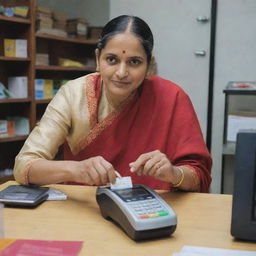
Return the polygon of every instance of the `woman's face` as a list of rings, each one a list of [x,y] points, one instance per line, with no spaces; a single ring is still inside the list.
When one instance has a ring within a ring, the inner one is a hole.
[[[135,90],[140,86],[144,79],[147,73],[148,68],[147,57],[144,49],[138,38],[134,35],[128,32],[126,33],[118,34],[114,36],[107,42],[105,46],[101,51],[100,57],[98,52],[96,50],[97,60],[97,65],[107,90],[111,97],[122,100],[126,98]]]

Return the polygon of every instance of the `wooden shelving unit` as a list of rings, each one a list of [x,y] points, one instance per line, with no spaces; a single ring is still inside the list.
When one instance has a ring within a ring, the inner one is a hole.
[[[9,22],[14,23],[20,23],[29,24],[32,22],[30,21],[32,20],[23,18],[15,17],[10,17],[2,15],[0,15],[0,20]]]
[[[234,175],[233,171],[235,166],[236,141],[228,141],[228,115],[234,113],[240,114],[242,110],[243,113],[249,112],[247,113],[256,113],[256,89],[224,89],[225,98],[224,121],[223,149],[222,152],[222,178],[221,191],[222,193],[231,194],[233,193],[233,183]],[[239,83],[247,83],[245,82],[236,82]]]
[[[36,0],[16,0],[14,1],[2,0],[2,4],[6,6],[17,5],[29,7],[28,18],[8,17],[0,14],[0,82],[7,86],[9,76],[28,76],[28,97],[20,99],[0,99],[0,119],[5,119],[9,116],[22,116],[29,119],[30,129],[31,131],[36,123],[41,117],[51,99],[35,99],[34,82],[36,78],[42,79],[63,80],[70,80],[95,71],[95,67],[90,66],[80,67],[63,67],[59,66],[59,58],[68,58],[74,60],[86,62],[86,59],[94,59],[94,52],[97,42],[96,40],[88,39],[71,38],[39,33],[35,32]],[[22,147],[27,136],[13,136],[9,137],[0,137],[0,171],[9,168],[13,168],[15,157]],[[26,39],[28,43],[28,58],[5,57],[3,45],[5,38],[14,39]],[[36,65],[36,53],[48,53],[50,62],[48,66]],[[0,183],[7,179],[0,177]]]

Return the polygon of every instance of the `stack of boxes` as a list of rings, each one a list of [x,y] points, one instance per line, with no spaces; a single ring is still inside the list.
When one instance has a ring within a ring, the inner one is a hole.
[[[35,79],[35,98],[38,99],[49,99],[53,98],[53,80],[47,79]]]
[[[67,25],[66,29],[69,36],[71,37],[75,37],[82,38],[86,39],[88,35],[88,23],[86,19],[71,19],[67,20]]]
[[[66,16],[62,13],[58,12],[54,12],[51,10],[45,7],[39,6],[37,6],[37,26],[36,28],[39,33],[44,33],[51,34],[53,35],[66,37],[67,36],[66,27]]]
[[[8,80],[8,89],[11,94],[12,98],[27,98],[28,96],[28,78],[25,76],[17,76],[13,77],[9,77]]]
[[[47,53],[36,53],[36,65],[40,65],[47,66],[50,64],[49,61],[49,54]]]
[[[2,137],[19,136],[28,135],[29,133],[29,122],[28,118],[16,116],[11,116],[13,117],[7,117],[7,119],[5,120],[0,120],[0,138]]]
[[[53,28],[56,29],[64,31],[66,31],[67,16],[63,13],[54,11],[53,14]]]
[[[52,11],[48,8],[40,6],[37,6],[36,23],[37,29],[38,31],[46,29],[52,29],[53,27]]]
[[[62,85],[68,81],[66,80],[60,80],[42,79],[35,79],[35,98],[38,99],[51,99],[57,92],[61,86]]]
[[[4,55],[7,57],[15,57],[26,58],[27,56],[27,40],[25,39],[4,39]]]

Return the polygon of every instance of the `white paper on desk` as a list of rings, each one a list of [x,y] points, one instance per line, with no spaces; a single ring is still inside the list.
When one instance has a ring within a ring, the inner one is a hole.
[[[49,188],[48,192],[48,196],[47,200],[65,200],[67,199],[67,195],[60,191],[55,189]]]
[[[249,251],[235,250],[216,248],[203,247],[191,246],[183,246],[183,247],[179,253],[175,256],[256,256],[256,251]]]
[[[202,254],[194,253],[180,252],[179,253],[175,253],[171,255],[173,256],[202,256]]]

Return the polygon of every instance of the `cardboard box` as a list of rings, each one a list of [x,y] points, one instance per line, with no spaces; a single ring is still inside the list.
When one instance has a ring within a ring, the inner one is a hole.
[[[7,57],[17,57],[26,58],[27,56],[27,40],[25,39],[4,39],[4,55]]]
[[[69,35],[84,37],[86,38],[88,34],[88,24],[86,19],[69,19],[68,21],[67,19],[67,24],[66,29]]]
[[[43,99],[44,97],[44,79],[35,79],[35,99]]]
[[[53,80],[47,79],[35,79],[35,98],[38,99],[49,99],[53,98],[54,94]]]
[[[13,10],[14,16],[25,18],[27,17],[28,13],[28,8],[29,10],[28,6],[17,6],[13,7]]]
[[[45,79],[44,82],[44,97],[45,99],[49,99],[53,98],[53,80]]]
[[[0,136],[7,135],[8,129],[8,124],[7,120],[0,120]]]
[[[28,78],[25,76],[18,76],[14,77],[9,77],[8,80],[8,90],[10,91],[14,98],[27,98],[28,96]]]
[[[4,137],[13,136],[15,135],[15,122],[7,120],[0,120],[0,137]]]
[[[15,45],[16,43],[14,39],[4,39],[4,56],[9,57],[14,57],[16,56]]]
[[[232,142],[236,142],[237,133],[242,130],[256,130],[256,113],[254,114],[250,113],[246,114],[248,115],[239,113],[236,114],[232,113],[233,114],[228,114],[227,125],[227,141]]]
[[[48,66],[49,64],[49,54],[37,53],[36,54],[36,65],[43,65]]]
[[[15,55],[16,57],[27,58],[28,54],[27,53],[27,40],[25,39],[16,39],[16,42],[15,47],[16,47],[15,51]]]
[[[29,125],[29,119],[24,117],[18,116],[7,117],[9,123],[13,123],[14,127],[13,135],[28,135],[30,130]]]

